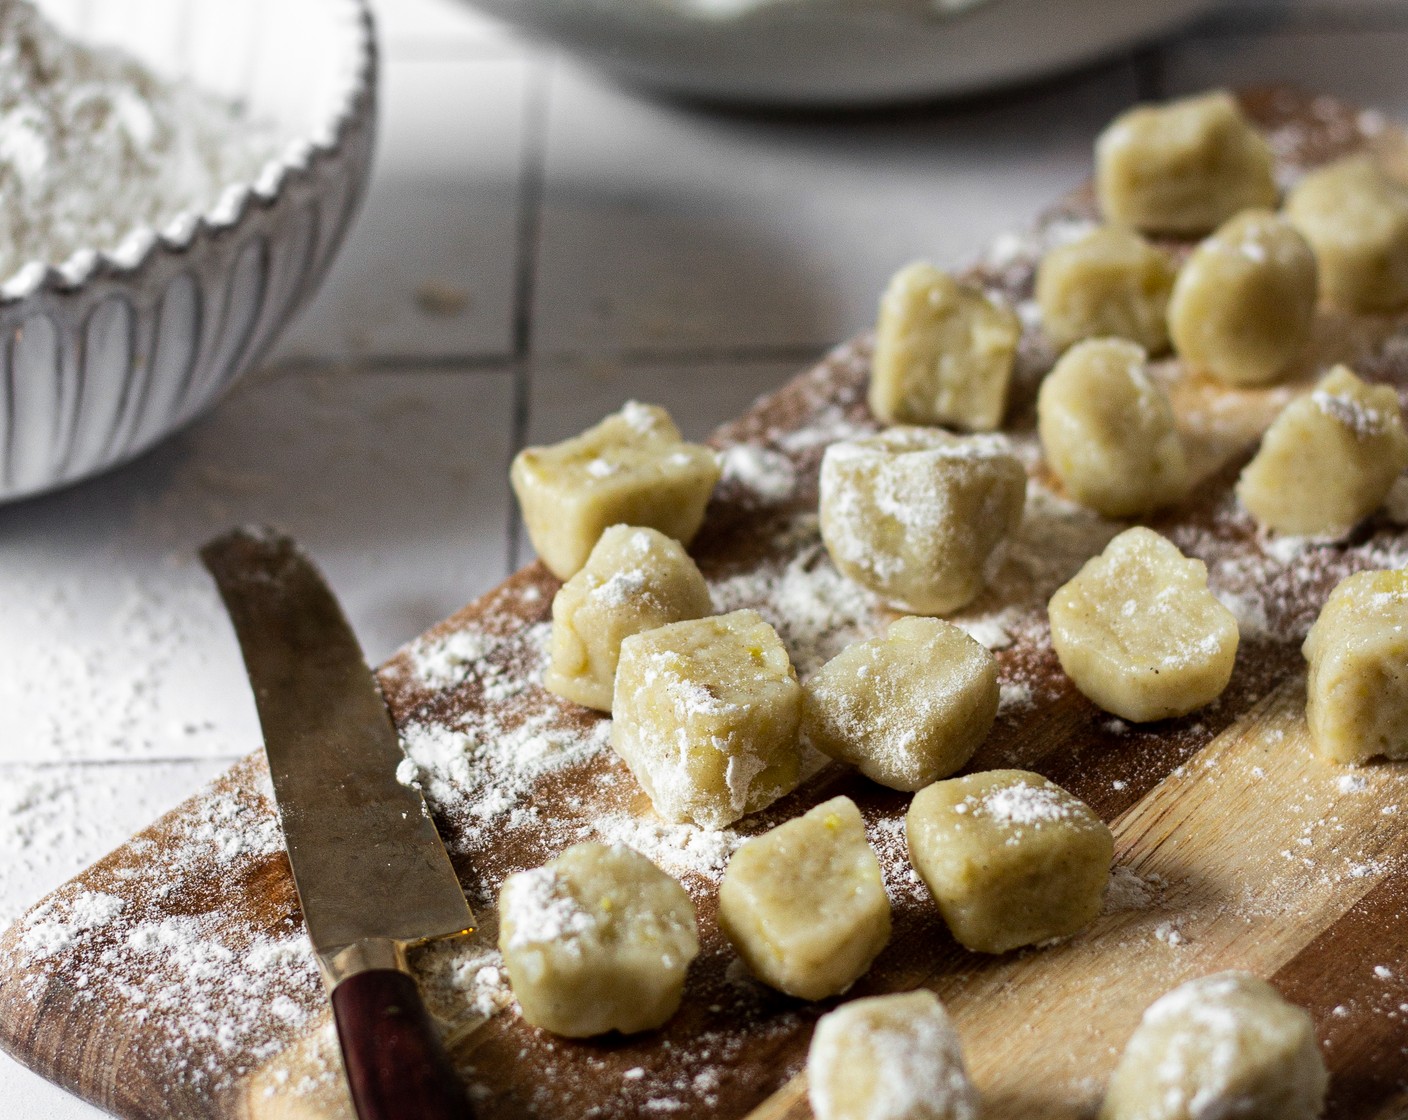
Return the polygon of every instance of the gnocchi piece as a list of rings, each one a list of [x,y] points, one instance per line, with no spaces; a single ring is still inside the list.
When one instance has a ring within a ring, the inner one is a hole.
[[[1157,105],[1138,106],[1115,118],[1096,142],[1096,187],[1105,220],[1149,233],[1183,236],[1203,235],[1243,209],[1275,207],[1278,197],[1271,149],[1228,92],[1218,91]]]
[[[1371,157],[1362,156],[1345,159],[1308,174],[1291,192],[1286,203],[1286,215],[1312,245],[1318,261],[1322,291],[1327,301],[1348,311],[1373,312],[1395,311],[1408,305],[1408,187],[1391,178]]]
[[[1021,328],[1014,311],[926,263],[915,263],[899,271],[890,282],[880,303],[868,404],[875,416],[889,423],[940,424],[971,431],[995,430],[1002,421]]]
[[[651,799],[658,815],[672,822],[689,821],[716,830],[766,806],[794,788],[800,778],[801,689],[787,653],[775,631],[753,610],[740,610],[724,615],[679,622],[627,637],[621,643],[613,703],[612,744]]]
[[[682,886],[646,858],[628,847],[590,842],[574,845],[542,867],[510,875],[499,889],[499,947],[524,1018],[533,1025],[567,1037],[588,1037],[614,1030],[627,1034],[659,1027],[679,1007],[687,968],[699,950],[694,906]]]
[[[877,858],[866,837],[861,813],[849,798],[839,796],[743,844],[730,859],[719,888],[719,924],[753,975],[768,985],[799,998],[818,1000],[843,992],[864,974],[889,939],[891,924],[890,905]]]
[[[1043,382],[1037,396],[1038,432],[1045,460],[1072,499],[1109,517],[1138,516],[1182,499],[1190,485],[1186,455],[1168,396],[1147,374],[1145,350],[1133,343],[1117,339],[1094,339],[1079,343],[1066,352]]]
[[[1240,1120],[1313,1120],[1321,1114],[1329,1077],[1307,1012],[1286,1001],[1273,987],[1249,973],[1230,971],[1193,979],[1170,991],[1150,1005],[1127,1044],[1113,1074],[1098,1120],[1204,1120],[1211,1117],[1236,1117]]]
[[[699,529],[720,468],[716,453],[703,446],[685,442],[665,409],[632,401],[582,434],[550,446],[525,448],[513,459],[511,479],[531,541],[547,568],[564,581],[580,570],[603,532],[611,525],[626,524],[653,528],[687,545]]]
[[[941,1002],[933,992],[922,990],[860,999],[846,1003],[818,1020],[807,1057],[808,1098],[817,1120],[978,1120],[979,1097],[966,1072],[958,1034]]]
[[[1103,226],[1068,244],[1054,248],[1044,256],[1037,271],[1036,292],[1044,333],[1059,350],[1090,337],[1120,337],[1136,343],[1151,353],[1160,353],[1168,347],[1167,309],[1177,271],[1169,255],[1133,231],[1119,226]]]
[[[812,745],[827,755],[850,764],[871,780],[898,790],[913,791],[951,774],[967,763],[994,723],[1000,694],[996,662],[991,653],[957,626],[933,618],[907,617],[892,622],[882,637],[852,644],[816,672],[804,685],[803,730]]]
[[[1403,427],[1397,395],[1392,387],[1367,385],[1344,366],[1338,366],[1322,379],[1313,392],[1289,403],[1266,431],[1257,454],[1243,470],[1236,488],[1237,497],[1259,524],[1276,532],[1294,535],[1343,535],[1381,505],[1398,475],[1408,464],[1408,436]]]
[[[1333,762],[1358,763],[1377,756],[1408,760],[1408,570],[1358,572],[1341,581],[1332,592],[1303,644],[1303,652],[1309,664],[1307,687],[1307,719],[1316,753]]]
[[[1170,541],[1149,529],[1137,526],[1116,536],[1101,555],[1087,561],[1078,573],[1054,594],[1048,606],[1053,645],[1062,667],[1079,690],[1102,709],[1134,723],[1181,716],[1212,701],[1223,691],[1231,677],[1239,638],[1237,619],[1208,589],[1205,563],[1185,557]]]
[[[1314,254],[1305,239],[1285,218],[1268,211],[1252,210],[1239,213],[1198,246],[1179,273],[1168,309],[1169,330],[1176,351],[1189,365],[1232,385],[1264,385],[1280,378],[1309,341],[1317,299],[1317,270]]]
[[[995,954],[1073,934],[1088,925],[1099,914],[1113,854],[1113,838],[1109,829],[1081,800],[1042,776],[1021,770],[992,770],[937,782],[916,793],[905,820],[910,861],[927,886],[953,936],[970,950]]]
[[[896,427],[867,438],[831,444],[824,453],[820,475],[820,529],[830,556],[843,573],[902,610],[933,615],[955,610],[970,602],[1000,565],[1006,541],[1020,523],[1025,502],[1026,473],[1003,438],[992,436],[958,437],[932,428]]]
[[[610,711],[621,642],[626,636],[679,621],[703,617],[712,611],[709,589],[696,565],[678,542],[653,529],[616,525],[603,532],[584,567],[561,587],[554,599],[549,665],[543,683],[549,691],[600,711]]]

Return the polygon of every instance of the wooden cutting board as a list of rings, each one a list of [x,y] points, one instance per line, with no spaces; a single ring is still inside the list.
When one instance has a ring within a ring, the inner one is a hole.
[[[1408,763],[1345,769],[1319,762],[1307,749],[1300,640],[1334,583],[1352,571],[1408,563],[1400,498],[1344,542],[1320,545],[1259,539],[1229,488],[1268,419],[1333,359],[1408,390],[1404,321],[1324,316],[1303,367],[1286,387],[1232,392],[1161,365],[1204,480],[1187,503],[1154,524],[1209,565],[1211,583],[1244,624],[1236,672],[1223,699],[1188,718],[1134,728],[1093,708],[1058,671],[1044,618],[1046,597],[1120,528],[1064,502],[1041,472],[1031,425],[1035,385],[1052,360],[1036,330],[1024,339],[1010,436],[1034,475],[1025,525],[992,589],[957,619],[996,650],[1004,687],[1000,719],[971,767],[1020,766],[1042,771],[1092,804],[1117,834],[1115,870],[1104,914],[1089,931],[1058,945],[990,958],[962,951],[949,937],[905,860],[901,817],[909,800],[833,765],[817,765],[795,795],[722,835],[661,823],[605,742],[607,722],[538,688],[554,580],[535,564],[405,649],[380,670],[381,682],[484,928],[473,939],[423,952],[421,971],[483,1117],[808,1117],[802,1069],[812,1022],[828,1007],[788,999],[750,982],[716,929],[714,888],[737,842],[842,791],[862,805],[895,907],[894,939],[852,996],[929,985],[953,1010],[989,1119],[1090,1117],[1118,1052],[1148,1002],[1186,978],[1235,966],[1263,975],[1313,1014],[1333,1076],[1329,1117],[1408,1117]],[[38,905],[0,939],[0,1045],[40,1073],[119,1116],[260,1120],[351,1117],[320,985],[302,927],[261,758],[252,756]],[[504,876],[590,836],[633,843],[683,880],[699,907],[703,947],[679,1015],[660,1033],[583,1042],[552,1039],[517,1018],[493,953],[493,894]],[[862,400],[869,348],[858,340],[715,434],[729,466],[694,551],[722,610],[753,604],[776,622],[803,674],[889,617],[833,570],[815,534],[816,466],[828,441],[874,428]],[[1407,169],[1401,134],[1340,103],[1275,91],[1246,97],[1288,173],[1366,145]],[[1029,304],[1034,260],[1093,216],[1084,193],[1047,215],[1033,234],[1000,242],[972,274],[1019,305]]]

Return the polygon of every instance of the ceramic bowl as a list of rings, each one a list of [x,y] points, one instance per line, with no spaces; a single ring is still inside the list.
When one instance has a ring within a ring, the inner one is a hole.
[[[283,145],[252,182],[230,184],[209,212],[183,217],[160,229],[137,229],[110,251],[85,250],[60,263],[30,262],[0,287],[0,501],[34,494],[90,476],[133,457],[204,412],[266,352],[286,323],[315,291],[349,227],[369,178],[375,127],[376,57],[372,20],[365,0],[283,0],[278,5],[200,0],[39,0],[45,16],[76,39],[121,47],[166,76],[183,76],[216,94],[244,102],[251,116],[274,123]]]
[[[1216,5],[1217,0],[909,0],[470,0],[475,6],[626,81],[673,94],[722,102],[780,106],[859,106],[971,93],[1048,75],[1158,35]]]

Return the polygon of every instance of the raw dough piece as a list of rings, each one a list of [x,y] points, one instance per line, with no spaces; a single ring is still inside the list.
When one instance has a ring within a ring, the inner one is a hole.
[[[1074,500],[1112,518],[1139,515],[1180,500],[1190,486],[1186,457],[1169,398],[1146,374],[1146,352],[1134,343],[1116,339],[1094,339],[1079,343],[1066,352],[1043,382],[1038,395],[1038,431],[1046,462]]]
[[[831,444],[824,454],[820,477],[820,524],[822,537],[835,564],[845,574],[901,609],[923,614],[939,614],[958,609],[972,600],[1001,561],[1003,544],[1020,523],[1025,500],[1026,473],[1004,439],[992,436],[958,437],[932,429],[899,426],[868,438]]]
[[[1132,230],[1113,225],[1097,228],[1073,242],[1053,249],[1044,256],[1037,271],[1036,296],[1046,337],[1061,350],[1086,338],[1117,337],[1135,342],[1153,354],[1166,350],[1169,341],[1166,313],[1177,270],[1169,256]]]
[[[546,566],[560,579],[568,579],[582,568],[601,534],[611,525],[622,524],[651,527],[687,545],[698,530],[720,470],[717,456],[710,448],[685,442],[665,409],[632,401],[582,434],[550,446],[524,448],[513,461],[511,479],[532,543]]]
[[[860,812],[848,797],[837,797],[743,844],[731,857],[719,888],[719,925],[755,977],[790,995],[817,1001],[844,991],[863,975],[890,937],[890,907],[877,857],[868,842]]]
[[[1244,468],[1235,490],[1240,501],[1260,524],[1279,533],[1295,535],[1343,535],[1380,506],[1400,472],[1408,465],[1408,437],[1403,428],[1397,394],[1391,386],[1368,386],[1344,366],[1338,366],[1318,384],[1314,392],[1290,402],[1267,430],[1255,458]]]
[[[1408,760],[1408,570],[1366,571],[1345,578],[1332,592],[1303,644],[1303,652],[1309,663],[1307,687],[1307,717],[1314,746],[1318,754],[1335,762],[1362,762],[1376,756]]]
[[[1116,536],[1101,555],[1086,562],[1077,574],[1054,594],[1048,606],[1053,645],[1062,666],[1078,689],[1102,709],[1131,722],[1145,722],[1183,715],[1214,700],[1226,686],[1232,673],[1239,636],[1236,617],[1207,588],[1207,568],[1202,561],[1185,557],[1170,541],[1147,528],[1135,527]]]
[[[1397,310],[1408,304],[1408,188],[1390,177],[1370,156],[1351,157],[1309,173],[1288,196],[1286,214],[1312,245],[1318,260],[1322,291],[1327,301],[1350,311],[1372,312]]]
[[[1239,211],[1252,207],[1273,208],[1277,200],[1272,151],[1229,93],[1218,91],[1157,105],[1138,106],[1117,117],[1096,142],[1097,192],[1105,220],[1149,233],[1195,236],[1207,233]]]
[[[701,618],[713,611],[708,587],[695,564],[678,542],[653,529],[616,525],[603,532],[584,567],[561,587],[553,600],[550,663],[544,680],[545,688],[568,699],[602,711],[610,711],[621,641],[627,636],[678,621]]]
[[[612,742],[664,819],[717,829],[766,806],[796,786],[800,770],[801,690],[787,652],[773,628],[754,610],[741,610],[725,615],[680,622],[627,637],[622,642],[614,692]]]
[[[1234,385],[1258,385],[1278,380],[1304,348],[1310,336],[1317,299],[1316,259],[1304,237],[1284,218],[1271,212],[1254,210],[1240,213],[1199,245],[1180,271],[1168,310],[1169,329],[1176,351],[1189,365]]]
[[[991,431],[1001,424],[1021,329],[1015,313],[974,287],[962,284],[931,265],[917,262],[899,271],[891,280],[880,303],[868,404],[875,416],[889,423],[941,424],[971,431]]]
[[[971,950],[994,954],[1072,934],[1087,926],[1100,912],[1114,846],[1111,832],[1080,799],[1039,775],[1021,770],[993,770],[937,782],[916,794],[905,820],[911,862],[927,886],[955,939]]]
[[[643,856],[628,847],[587,842],[574,845],[542,867],[508,876],[499,890],[499,946],[525,1021],[568,1037],[587,1037],[613,1030],[628,1034],[661,1026],[679,1007],[686,971],[699,949],[693,904],[681,885]]]
[[[1164,995],[1146,1010],[1113,1074],[1099,1120],[1210,1120],[1215,1117],[1242,1120],[1315,1120],[1322,1112],[1328,1077],[1309,1016],[1251,973],[1230,971],[1190,980]]]
[[[1000,694],[996,663],[991,653],[957,626],[932,618],[906,617],[891,623],[882,637],[852,644],[816,672],[804,685],[803,730],[813,746],[833,758],[849,763],[870,779],[895,789],[911,792],[951,774],[966,764],[988,733],[996,717]]]
[[[819,1019],[808,1053],[807,1072],[809,1098],[816,1120],[978,1120],[979,1098],[965,1071],[958,1034],[936,994],[922,990],[850,1001]]]

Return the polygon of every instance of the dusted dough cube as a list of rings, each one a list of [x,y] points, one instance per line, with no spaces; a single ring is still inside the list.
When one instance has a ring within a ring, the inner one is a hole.
[[[1233,218],[1197,247],[1180,272],[1168,310],[1169,328],[1176,352],[1190,365],[1233,385],[1259,385],[1279,379],[1309,341],[1317,299],[1316,260],[1308,243],[1285,218],[1267,211],[1246,211]]]
[[[1366,571],[1347,577],[1333,590],[1306,639],[1302,650],[1308,661],[1307,716],[1314,748],[1321,756],[1336,762],[1362,762],[1376,756],[1408,760],[1408,570]]]
[[[967,949],[994,954],[1072,934],[1091,923],[1100,911],[1113,853],[1113,838],[1109,829],[1081,800],[1039,775],[1021,770],[992,770],[938,782],[917,793],[905,818],[910,860],[927,886],[953,936]]]
[[[799,780],[801,691],[787,652],[774,630],[753,610],[741,610],[725,615],[680,622],[627,637],[622,641],[614,691],[612,743],[664,819],[718,829],[766,806],[794,788]]]
[[[1070,348],[1043,382],[1038,395],[1038,431],[1046,463],[1074,500],[1109,517],[1140,515],[1181,500],[1190,485],[1187,460],[1168,395],[1146,374],[1146,353],[1134,343],[1116,339],[1092,339]]]
[[[708,587],[695,564],[678,542],[652,529],[618,525],[605,530],[583,568],[562,586],[554,598],[549,667],[544,679],[545,688],[566,698],[601,711],[610,711],[621,642],[627,636],[674,622],[703,617],[713,611]]]
[[[1244,208],[1273,208],[1278,200],[1271,149],[1228,93],[1219,91],[1156,105],[1137,106],[1114,120],[1096,142],[1096,184],[1101,209],[1107,221],[1149,233],[1194,236],[1207,233]]]
[[[756,978],[790,995],[816,1001],[845,991],[865,972],[890,938],[890,905],[877,858],[866,837],[861,814],[851,799],[839,796],[743,844],[730,859],[719,889],[719,925]]]
[[[965,1070],[958,1034],[937,996],[925,989],[910,992],[854,1000],[823,1016],[817,1023],[808,1054],[807,1073],[809,1099],[817,1120],[978,1120],[980,1099]]]
[[[546,566],[560,579],[568,579],[582,568],[602,533],[611,525],[626,524],[653,528],[687,545],[701,525],[709,498],[721,471],[716,454],[708,448],[685,442],[665,409],[632,401],[582,434],[550,446],[524,448],[513,461],[511,479],[532,543]]]
[[[970,603],[1002,561],[1002,547],[1020,523],[1025,502],[1026,473],[1003,438],[990,436],[958,437],[932,429],[899,426],[868,438],[831,444],[824,454],[820,477],[820,529],[833,562],[846,575],[901,609],[923,614],[942,614]]]
[[[829,756],[852,765],[869,779],[898,790],[914,791],[965,766],[987,734],[996,718],[1000,694],[996,663],[990,652],[957,626],[932,618],[906,617],[893,622],[882,637],[852,644],[821,668],[804,685],[803,730],[812,745]]]
[[[1370,156],[1351,157],[1309,173],[1287,197],[1286,215],[1310,242],[1318,260],[1321,290],[1328,302],[1350,311],[1375,312],[1394,311],[1408,305],[1408,187],[1393,179]]]
[[[1185,557],[1170,541],[1149,529],[1137,526],[1114,537],[1101,555],[1086,562],[1077,574],[1054,594],[1048,606],[1053,645],[1062,667],[1079,690],[1102,709],[1131,722],[1145,722],[1183,715],[1216,699],[1231,678],[1239,637],[1236,617],[1208,590],[1206,566],[1202,561]]]
[[[1239,500],[1260,524],[1277,532],[1294,535],[1341,535],[1381,505],[1400,472],[1408,465],[1408,435],[1403,428],[1397,394],[1392,387],[1366,385],[1346,367],[1338,366],[1318,384],[1315,391],[1289,403],[1264,434],[1259,451],[1242,472],[1236,491]]]
[[[1249,973],[1230,971],[1193,979],[1167,993],[1148,1007],[1126,1046],[1110,1082],[1098,1120],[1207,1120],[1225,1117],[1240,1120],[1314,1120],[1321,1115],[1329,1079],[1309,1014],[1285,1000],[1273,987]]]
[[[1153,354],[1168,348],[1167,307],[1177,271],[1170,256],[1130,229],[1105,225],[1072,242],[1050,250],[1039,264],[1035,291],[1045,334],[1061,350],[1086,338],[1117,337],[1135,342]]]
[[[971,431],[995,430],[1002,421],[1021,328],[1015,313],[972,286],[962,284],[931,265],[917,262],[901,270],[891,280],[880,303],[869,393],[869,406],[876,417],[890,423],[940,424]]]
[[[542,867],[508,876],[499,890],[499,946],[524,1018],[533,1025],[568,1037],[588,1037],[612,1030],[629,1033],[660,1027],[679,1007],[686,971],[699,950],[694,909],[687,892],[672,878],[631,848],[590,843],[576,844]]]

